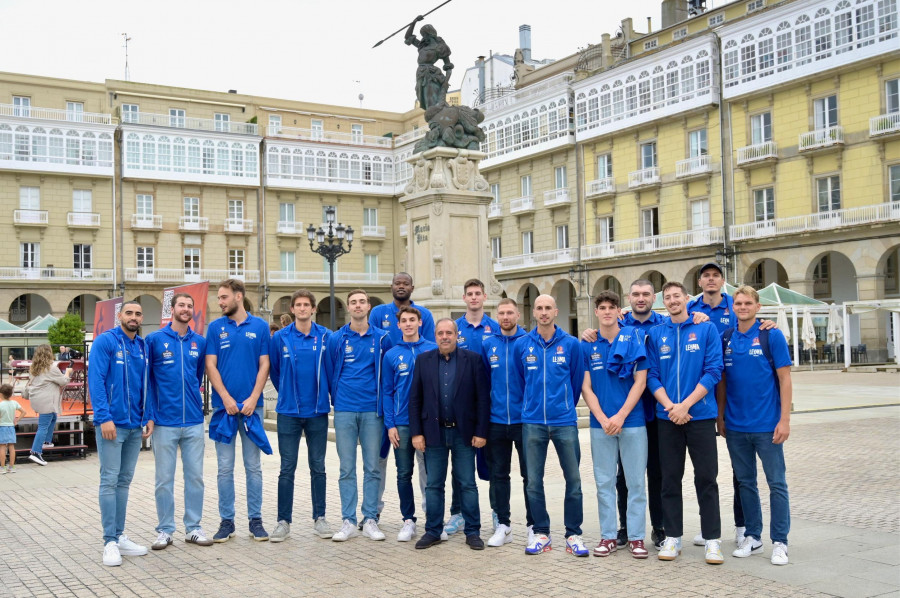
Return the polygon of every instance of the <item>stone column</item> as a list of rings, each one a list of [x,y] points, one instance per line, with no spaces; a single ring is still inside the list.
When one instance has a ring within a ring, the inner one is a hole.
[[[452,311],[464,311],[463,284],[467,279],[477,278],[484,282],[489,299],[486,310],[497,304],[501,288],[493,275],[486,211],[486,205],[492,201],[487,182],[479,171],[477,163],[487,155],[479,151],[437,147],[412,156],[408,161],[414,168],[413,178],[400,202],[406,209],[408,256],[407,269],[417,286],[416,301],[431,310],[435,318],[449,317]]]
[[[887,346],[888,342],[887,329],[890,312],[878,310],[873,311],[858,315],[860,334],[860,343],[867,345],[867,358],[869,363],[888,362],[888,356]],[[857,282],[858,300],[863,301],[885,299],[884,274],[873,274],[871,275],[857,275]]]

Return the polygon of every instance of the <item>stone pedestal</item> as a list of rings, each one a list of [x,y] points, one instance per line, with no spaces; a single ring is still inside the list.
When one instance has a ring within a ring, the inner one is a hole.
[[[431,310],[436,320],[464,310],[463,283],[470,278],[477,278],[484,282],[489,299],[485,306],[488,311],[495,305],[502,289],[493,276],[486,207],[492,200],[487,182],[478,170],[478,162],[487,155],[478,151],[439,147],[412,156],[408,161],[414,168],[413,178],[400,202],[406,209],[408,252],[408,271],[416,284],[415,301]]]

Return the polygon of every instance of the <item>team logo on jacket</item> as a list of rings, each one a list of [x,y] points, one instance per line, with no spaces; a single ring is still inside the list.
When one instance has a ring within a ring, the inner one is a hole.
[[[557,354],[561,354],[564,353],[564,348],[562,345],[558,345],[556,351]]]
[[[664,344],[660,346],[659,351],[661,354],[665,355],[671,352],[671,347],[667,345]]]
[[[223,325],[221,328],[221,333],[219,334],[219,338],[221,339],[225,339],[229,336],[227,332],[226,333],[225,328]]]
[[[391,327],[391,323],[389,319],[388,315],[385,315],[385,318],[382,323],[382,327],[385,328],[389,328]]]
[[[729,311],[727,307],[725,307],[723,313],[723,315],[729,315]]]
[[[759,346],[760,344],[759,338],[758,337],[754,337],[751,344],[753,346]]]
[[[289,352],[289,350],[287,346],[283,346],[283,352],[286,356]]]
[[[697,340],[696,334],[692,332],[688,334],[688,342]]]
[[[257,336],[255,332],[249,332],[249,331],[245,333],[245,336],[248,338],[253,339],[257,338]]]
[[[353,348],[349,343],[349,341],[345,342],[345,353],[349,354],[353,352]]]
[[[116,357],[119,359],[123,359],[124,357],[123,352],[120,350],[116,352]]]
[[[489,325],[485,325],[484,328],[484,333],[489,334],[491,333],[491,329]]]
[[[458,343],[465,343],[466,341],[465,337],[461,334],[463,333],[461,331],[458,335]]]
[[[191,344],[190,348],[193,350],[197,350],[198,348],[196,341],[192,341]]]
[[[162,357],[165,359],[170,359],[173,357],[173,353],[170,351],[166,350],[162,353]]]
[[[594,352],[592,353],[591,353],[590,357],[591,361],[600,363],[601,361],[602,363],[602,355],[598,352],[596,347],[593,347]]]

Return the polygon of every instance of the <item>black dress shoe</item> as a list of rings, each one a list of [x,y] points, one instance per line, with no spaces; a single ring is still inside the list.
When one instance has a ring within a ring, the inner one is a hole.
[[[485,546],[483,541],[479,535],[468,535],[466,538],[466,542],[469,547],[474,550],[484,550]]]
[[[440,537],[435,535],[431,533],[425,533],[417,542],[415,546],[416,549],[425,549],[437,544],[438,544],[442,541]]]
[[[657,549],[661,548],[662,543],[665,539],[665,530],[660,528],[652,528],[651,538],[652,542]]]

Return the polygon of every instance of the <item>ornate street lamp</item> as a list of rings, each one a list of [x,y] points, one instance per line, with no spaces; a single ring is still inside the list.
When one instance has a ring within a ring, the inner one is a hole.
[[[311,224],[307,227],[308,240],[312,251],[324,257],[329,262],[330,294],[330,329],[335,331],[335,275],[334,266],[337,259],[351,250],[354,232],[351,226],[344,227],[340,222],[335,227],[335,210],[334,206],[327,206],[326,211],[326,222],[317,229]],[[346,238],[347,244],[346,249],[343,243]],[[327,230],[322,227],[327,225]]]

